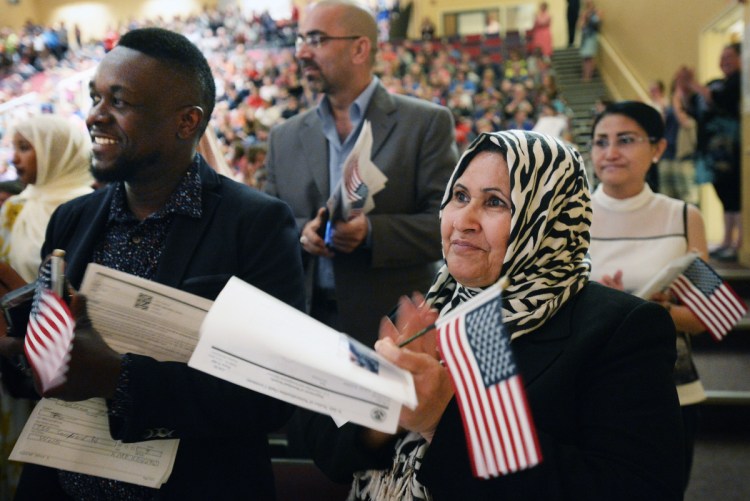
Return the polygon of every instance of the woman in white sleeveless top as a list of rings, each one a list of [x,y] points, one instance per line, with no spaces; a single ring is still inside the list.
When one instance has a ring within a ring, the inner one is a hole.
[[[665,149],[664,124],[660,113],[654,108],[641,102],[625,101],[609,105],[594,121],[591,153],[596,175],[601,182],[592,196],[593,211],[590,252],[592,265],[591,278],[608,286],[633,293],[642,287],[672,260],[692,250],[706,260],[708,252],[703,219],[699,209],[682,201],[652,192],[645,180],[649,168],[658,161]],[[687,480],[692,462],[693,444],[697,427],[697,404],[706,398],[691,356],[689,335],[704,332],[706,328],[693,313],[666,291],[649,298],[665,306],[676,325],[678,357],[674,374],[683,415],[687,453],[686,464]]]

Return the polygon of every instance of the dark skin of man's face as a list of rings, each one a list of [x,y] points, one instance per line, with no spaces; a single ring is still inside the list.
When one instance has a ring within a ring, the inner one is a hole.
[[[124,47],[117,47],[107,54],[99,66],[90,84],[90,93],[94,104],[86,119],[93,141],[92,172],[99,181],[125,181],[135,183],[159,177],[160,172],[172,172],[185,169],[185,148],[189,146],[184,139],[178,138],[181,111],[189,104],[195,104],[195,100],[180,75],[159,61],[134,50]]]

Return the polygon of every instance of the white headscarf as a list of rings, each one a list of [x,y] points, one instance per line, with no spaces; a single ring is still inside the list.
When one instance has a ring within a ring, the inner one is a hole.
[[[472,159],[481,151],[496,151],[504,156],[509,167],[512,208],[510,238],[499,278],[507,277],[511,283],[503,292],[503,318],[513,338],[532,331],[540,326],[587,283],[590,272],[590,262],[588,257],[589,233],[592,212],[588,185],[583,160],[577,151],[553,137],[533,132],[515,130],[481,134],[469,147],[459,161],[450,179],[441,204],[441,211],[451,199],[455,182],[464,172]],[[469,288],[457,283],[444,263],[427,294],[427,301],[444,314],[461,302],[478,293],[481,289]]]
[[[10,206],[22,204],[22,209],[14,221],[8,240],[3,243],[2,255],[13,268],[28,282],[36,279],[40,262],[40,250],[44,241],[46,228],[53,211],[61,204],[79,196],[92,192],[93,179],[89,171],[91,148],[90,136],[79,126],[59,116],[45,114],[33,117],[17,125],[14,130],[28,141],[34,149],[36,155],[37,173],[35,182],[27,186],[20,194],[10,198],[6,203]]]

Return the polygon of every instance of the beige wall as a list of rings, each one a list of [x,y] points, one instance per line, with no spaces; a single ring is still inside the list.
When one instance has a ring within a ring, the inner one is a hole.
[[[414,7],[409,31],[412,38],[419,38],[419,27],[424,17],[430,17],[437,27],[438,31],[438,36],[442,35],[443,27],[442,23],[444,14],[465,11],[491,9],[495,9],[500,6],[533,5],[537,6],[542,0],[413,0]],[[566,2],[562,0],[548,0],[549,10],[553,20],[552,24],[553,46],[559,46],[566,44],[567,38],[566,13]],[[402,4],[408,3],[402,0]]]
[[[26,21],[30,19],[34,21],[38,20],[38,14],[36,11],[35,2],[21,0],[18,4],[12,5],[5,1],[0,4],[0,25],[5,26],[9,26],[17,29],[22,26]]]
[[[597,0],[596,5],[601,9],[603,18],[600,68],[613,95],[617,98],[643,98],[641,94],[651,80],[661,79],[668,85],[678,67],[683,64],[697,69],[699,75],[705,78],[718,75],[718,54],[721,44],[717,42],[719,48],[710,48],[708,52],[714,52],[713,61],[706,61],[701,48],[703,29],[713,20],[738,2],[727,0],[683,0],[678,4],[668,0]],[[630,75],[622,74],[623,67]],[[675,8],[676,4],[683,8]]]
[[[154,19],[159,16],[169,18],[178,15],[184,16],[199,12],[206,5],[217,5],[217,0],[108,0],[92,1],[70,0],[21,0],[17,6],[10,5],[4,0],[0,0],[0,17],[3,25],[19,27],[29,18],[40,24],[55,25],[64,20],[69,28],[76,24],[81,27],[83,39],[100,38],[110,26],[114,28],[130,19]]]

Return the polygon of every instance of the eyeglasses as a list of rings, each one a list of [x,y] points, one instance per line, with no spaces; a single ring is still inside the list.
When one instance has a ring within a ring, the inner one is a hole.
[[[331,40],[354,40],[362,37],[360,35],[348,36],[330,36],[318,31],[313,31],[305,34],[300,34],[296,37],[295,46],[296,50],[300,50],[304,44],[316,50],[319,48],[325,43]]]
[[[645,142],[653,143],[657,142],[657,138],[637,135],[633,134],[624,134],[622,135],[618,135],[614,144],[619,149],[627,149],[632,147],[637,144]],[[592,149],[606,149],[610,147],[610,139],[602,137],[596,139],[591,142]]]

